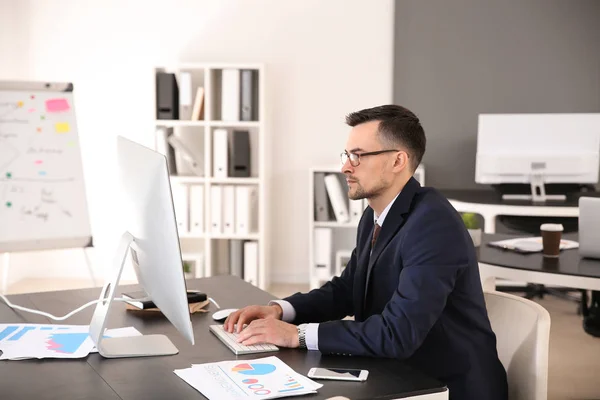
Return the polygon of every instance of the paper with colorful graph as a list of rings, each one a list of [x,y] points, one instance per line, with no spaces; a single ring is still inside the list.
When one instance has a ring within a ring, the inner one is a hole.
[[[175,370],[176,374],[210,400],[223,400],[243,398],[250,398],[271,399],[315,393],[323,386],[296,372],[278,358],[273,356],[252,360],[240,360],[201,364],[194,364],[191,368]]]
[[[84,358],[91,352],[96,351],[94,344],[89,335],[89,325],[55,325],[25,324],[0,324],[0,349],[1,353],[0,360],[18,360],[36,358]],[[131,326],[126,328],[112,329],[107,330],[104,336],[109,337],[140,336],[140,332]]]

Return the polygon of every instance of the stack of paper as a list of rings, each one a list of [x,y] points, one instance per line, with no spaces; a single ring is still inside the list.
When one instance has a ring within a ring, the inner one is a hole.
[[[89,335],[89,325],[51,325],[29,324],[0,324],[0,360],[18,360],[36,358],[84,358],[91,352],[97,351]],[[138,336],[142,334],[133,327],[107,330],[104,337],[115,337]]]
[[[210,400],[226,400],[252,396],[258,396],[262,399],[271,399],[315,393],[323,386],[297,373],[275,356],[251,360],[245,360],[225,361],[213,363],[196,364],[189,368],[174,371],[178,376],[201,393]]]
[[[489,242],[488,246],[524,253],[530,253],[541,252],[543,249],[542,237],[520,237],[518,238]],[[578,248],[579,246],[578,242],[564,239],[562,239],[560,243],[560,251]]]

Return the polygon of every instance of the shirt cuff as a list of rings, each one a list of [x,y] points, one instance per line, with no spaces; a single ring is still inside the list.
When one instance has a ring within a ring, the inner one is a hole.
[[[268,303],[269,305],[278,304],[282,309],[282,320],[285,322],[291,323],[295,318],[296,317],[296,313],[294,308],[288,301],[282,300],[273,300]]]
[[[310,323],[306,325],[305,338],[307,350],[318,350],[318,333],[319,323]]]

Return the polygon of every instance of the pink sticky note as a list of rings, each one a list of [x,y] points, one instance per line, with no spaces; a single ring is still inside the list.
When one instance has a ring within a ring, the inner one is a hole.
[[[35,109],[33,108],[31,108],[27,111],[30,113],[35,112]]]
[[[42,164],[42,160],[37,160],[34,162],[37,166],[38,165]]]
[[[50,113],[55,112],[61,112],[68,111],[70,108],[69,104],[67,100],[63,98],[59,99],[52,99],[46,100],[45,104],[46,106],[46,111]]]

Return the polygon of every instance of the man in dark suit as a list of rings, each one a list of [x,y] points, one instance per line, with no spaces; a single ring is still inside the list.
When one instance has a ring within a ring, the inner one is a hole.
[[[342,172],[346,175],[349,199],[367,198],[369,203],[359,223],[356,247],[344,272],[318,289],[302,294],[298,293],[266,306],[248,306],[232,314],[225,323],[226,331],[240,330],[239,341],[246,345],[267,342],[284,347],[302,347],[328,354],[398,358],[447,384],[451,400],[506,400],[508,391],[505,371],[497,355],[496,340],[488,318],[473,243],[458,213],[439,192],[431,188],[424,188],[412,177],[424,154],[426,141],[424,132],[419,120],[412,112],[400,106],[388,105],[351,113],[345,120],[352,127],[342,159]],[[348,315],[353,315],[355,320],[341,320]]]

